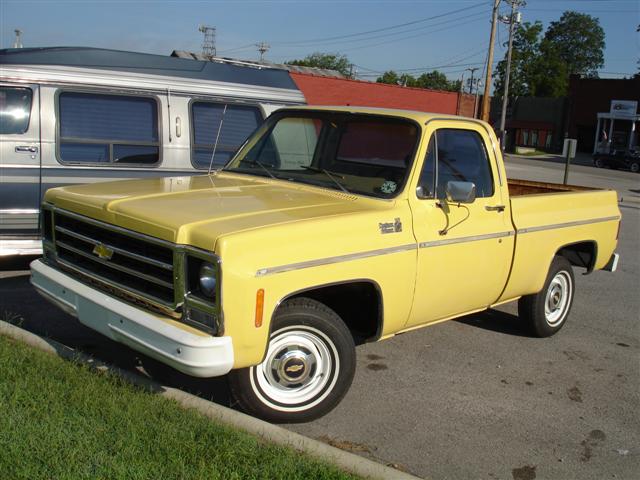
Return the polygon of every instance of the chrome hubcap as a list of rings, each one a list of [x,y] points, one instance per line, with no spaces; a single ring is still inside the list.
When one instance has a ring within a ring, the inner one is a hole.
[[[306,409],[320,402],[331,390],[337,379],[340,366],[336,348],[328,337],[322,332],[311,327],[289,327],[275,332],[272,336],[265,360],[259,365],[252,368],[251,381],[255,392],[263,402],[276,409],[286,411],[293,411]]]
[[[548,324],[553,327],[557,326],[564,321],[569,308],[569,304],[571,297],[572,289],[571,279],[567,271],[562,271],[557,273],[550,283],[547,292],[545,303],[545,317]]]
[[[316,363],[315,358],[310,352],[296,349],[290,350],[285,349],[284,353],[276,355],[272,362],[272,368],[275,380],[281,385],[288,387],[300,384],[305,384],[309,379]]]

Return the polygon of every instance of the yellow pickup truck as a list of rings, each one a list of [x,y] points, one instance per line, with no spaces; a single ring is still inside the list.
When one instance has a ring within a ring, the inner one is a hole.
[[[32,283],[43,295],[93,329],[179,371],[198,377],[228,376],[231,392],[238,404],[249,413],[276,422],[304,421],[319,417],[336,406],[349,389],[355,370],[355,345],[386,339],[396,334],[518,300],[519,316],[534,336],[550,336],[565,324],[575,294],[574,268],[615,270],[619,256],[615,252],[621,216],[615,191],[507,179],[495,135],[487,124],[473,119],[406,111],[348,107],[300,108],[279,109],[250,138],[224,168],[203,176],[149,179],[57,188],[47,191],[42,213],[44,257],[31,263]]]

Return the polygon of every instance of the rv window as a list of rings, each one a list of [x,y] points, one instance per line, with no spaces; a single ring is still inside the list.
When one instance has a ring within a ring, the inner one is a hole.
[[[0,134],[22,134],[26,132],[29,126],[32,97],[32,90],[28,88],[0,87]]]
[[[158,163],[159,159],[159,142],[157,104],[154,98],[71,92],[64,92],[59,95],[59,145],[60,158],[63,162],[82,163],[120,163],[146,165]]]
[[[198,101],[193,103],[191,111],[192,129],[192,162],[195,167],[201,169],[208,169],[211,162],[214,169],[225,165],[249,136],[263,121],[258,107],[227,104],[226,113],[224,104]],[[218,139],[214,157],[212,161],[216,139]],[[219,126],[222,119],[222,127]]]

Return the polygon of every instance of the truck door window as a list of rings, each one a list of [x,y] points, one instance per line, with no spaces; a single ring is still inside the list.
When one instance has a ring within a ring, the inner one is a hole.
[[[225,109],[226,104],[200,101],[192,102],[191,110],[192,130],[192,164],[199,169],[208,169],[214,156],[212,167],[217,168],[225,165],[249,136],[263,121],[258,107],[227,104]],[[217,144],[214,155],[214,148],[217,137]],[[222,127],[219,126],[222,120]]]
[[[458,181],[473,182],[476,186],[476,197],[489,197],[493,195],[494,189],[492,175],[488,157],[482,137],[476,132],[472,130],[452,129],[440,129],[436,131],[437,149],[437,155],[433,155],[435,151],[434,141],[432,136],[421,175],[419,185],[424,188],[433,185],[434,165],[437,160],[437,198],[445,198],[445,189],[448,181]]]
[[[155,99],[148,97],[71,92],[62,92],[58,97],[59,125],[59,157],[62,162],[101,164],[116,163],[137,164],[146,166],[157,163],[160,157],[157,104]]]
[[[0,87],[0,134],[24,134],[27,130],[29,125],[32,99],[32,90],[28,88],[4,87]]]

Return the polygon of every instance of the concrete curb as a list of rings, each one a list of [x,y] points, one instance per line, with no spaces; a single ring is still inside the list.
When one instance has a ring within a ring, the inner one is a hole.
[[[221,423],[244,431],[278,445],[286,446],[305,453],[317,459],[330,463],[347,472],[369,479],[421,480],[417,477],[388,467],[287,430],[283,428],[208,401],[196,396],[171,387],[163,386],[146,378],[105,363],[70,348],[53,340],[41,337],[11,324],[0,320],[0,334],[11,338],[53,355],[87,364],[96,369],[107,370],[123,378],[133,384],[175,401],[185,408],[193,409],[205,416]]]

